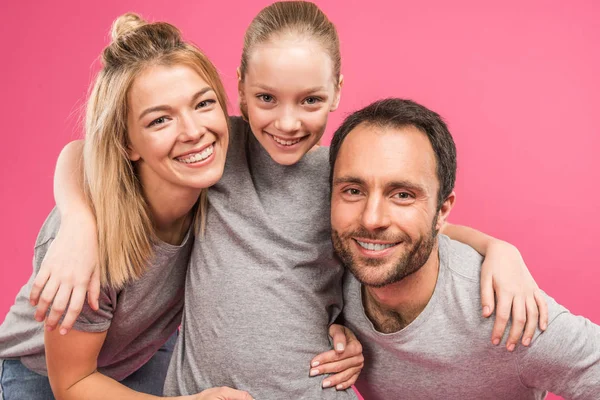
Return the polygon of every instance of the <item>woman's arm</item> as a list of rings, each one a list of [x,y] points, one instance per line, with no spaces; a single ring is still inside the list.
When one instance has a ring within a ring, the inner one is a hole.
[[[97,359],[106,337],[106,332],[94,333],[73,330],[67,335],[62,335],[55,331],[45,331],[45,343],[48,374],[53,392],[57,400],[85,399],[89,400],[120,399],[142,400],[149,399],[159,399],[160,397],[134,391],[97,371]],[[169,399],[190,400],[252,400],[248,393],[228,388],[212,388],[195,395],[175,397]]]
[[[73,325],[82,308],[86,295],[91,308],[97,310],[100,287],[98,264],[97,236],[95,218],[85,199],[83,184],[83,141],[75,141],[65,146],[58,159],[56,168],[54,190],[56,203],[61,215],[61,225],[57,235],[46,255],[34,282],[30,297],[31,304],[37,307],[35,318],[39,321],[43,321],[51,303],[52,309],[46,321],[47,329],[55,329],[61,316],[67,311],[59,332],[64,335]]]
[[[517,248],[509,243],[497,239],[471,228],[446,223],[442,229],[442,233],[453,239],[468,245],[485,257],[482,267],[481,276],[481,298],[484,317],[488,317],[493,313],[496,299],[497,305],[496,318],[492,334],[492,342],[497,345],[501,340],[512,311],[512,324],[506,344],[508,350],[513,351],[522,333],[522,345],[529,346],[539,320],[540,329],[544,330],[548,322],[547,305],[538,286],[526,266]]]

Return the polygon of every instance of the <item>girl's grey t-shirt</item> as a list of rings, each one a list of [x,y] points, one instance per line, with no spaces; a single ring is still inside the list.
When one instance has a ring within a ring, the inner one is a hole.
[[[165,395],[192,394],[214,386],[228,386],[247,391],[256,399],[311,399],[356,398],[354,392],[320,388],[324,377],[309,377],[310,361],[316,354],[332,349],[328,337],[328,327],[338,316],[342,307],[341,281],[343,269],[334,257],[330,239],[330,217],[327,148],[320,148],[309,152],[295,165],[283,166],[274,162],[253,136],[247,123],[239,118],[232,118],[229,149],[223,177],[209,192],[209,206],[205,237],[196,239],[188,273],[182,330],[177,342],[165,385]]]
[[[186,236],[181,245],[175,246],[162,242],[154,246],[154,256],[145,274],[119,291],[107,288],[101,290],[98,312],[93,311],[86,303],[74,326],[75,330],[87,332],[108,332],[98,358],[98,371],[116,380],[122,380],[145,364],[178,328],[181,320],[186,272],[193,241],[191,231]],[[38,374],[47,375],[44,345],[44,336],[43,325],[33,319],[35,308],[29,304],[29,294],[35,277],[46,253],[60,226],[60,215],[55,207],[47,218],[36,240],[33,263],[34,271],[26,285],[21,288],[13,305],[0,328],[0,359],[18,359],[27,367]]]

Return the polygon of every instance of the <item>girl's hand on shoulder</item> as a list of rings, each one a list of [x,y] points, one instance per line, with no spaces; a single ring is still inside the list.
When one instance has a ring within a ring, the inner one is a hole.
[[[30,295],[30,303],[36,307],[35,319],[41,322],[46,318],[46,330],[54,330],[57,326],[61,317],[65,315],[59,331],[63,336],[72,328],[82,309],[86,297],[91,308],[95,310],[99,308],[98,301],[100,293],[100,281],[98,263],[98,244],[95,220],[89,211],[62,217],[59,232],[48,249],[34,282]],[[47,316],[50,305],[52,309]]]
[[[364,358],[362,352],[362,346],[352,331],[342,325],[332,324],[329,329],[329,336],[333,339],[334,349],[320,354],[311,360],[310,376],[316,376],[324,374],[333,374],[325,378],[322,383],[322,388],[334,387],[338,390],[345,390],[355,383],[364,365]]]
[[[526,266],[520,253],[516,247],[506,242],[499,240],[494,240],[489,246],[481,269],[481,297],[484,317],[489,317],[493,312],[496,303],[496,317],[492,333],[492,343],[497,346],[500,342],[508,322],[512,316],[512,323],[506,344],[508,350],[513,351],[522,335],[522,344],[526,346],[530,344],[538,324],[541,330],[545,330],[548,323],[548,315],[547,304],[537,284]]]

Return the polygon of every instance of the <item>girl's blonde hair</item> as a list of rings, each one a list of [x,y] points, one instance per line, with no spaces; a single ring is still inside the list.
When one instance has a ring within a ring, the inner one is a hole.
[[[339,82],[341,71],[341,59],[339,39],[335,26],[314,3],[302,1],[280,1],[264,8],[257,15],[246,30],[240,66],[240,79],[243,83],[248,67],[248,62],[250,54],[255,46],[273,39],[277,35],[283,35],[288,34],[318,41],[331,58],[333,64],[335,84]],[[247,108],[242,99],[240,99],[240,109],[244,118],[248,119]]]
[[[142,275],[152,254],[152,246],[156,239],[155,230],[136,170],[128,156],[128,138],[127,129],[128,109],[127,98],[134,79],[146,68],[156,65],[185,65],[195,70],[214,90],[220,105],[227,116],[226,94],[216,68],[198,48],[182,39],[180,31],[172,25],[164,22],[148,23],[135,14],[129,13],[116,18],[112,27],[112,43],[105,48],[101,56],[103,67],[97,76],[88,100],[85,121],[84,170],[86,195],[95,214],[97,222],[101,283],[118,289]],[[203,229],[203,217],[206,206],[206,190],[205,188],[193,210],[195,230]]]

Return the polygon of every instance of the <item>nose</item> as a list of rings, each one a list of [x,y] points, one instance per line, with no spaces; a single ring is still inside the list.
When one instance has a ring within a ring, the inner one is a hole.
[[[206,127],[201,118],[192,114],[186,114],[181,115],[180,134],[180,140],[185,142],[192,141],[198,141],[207,131]]]
[[[366,202],[361,219],[362,225],[367,229],[373,231],[387,228],[390,224],[389,212],[387,204],[383,196],[374,194],[369,196]]]
[[[283,107],[275,122],[275,128],[279,131],[283,133],[287,133],[291,134],[299,130],[301,125],[301,122],[293,107]]]

